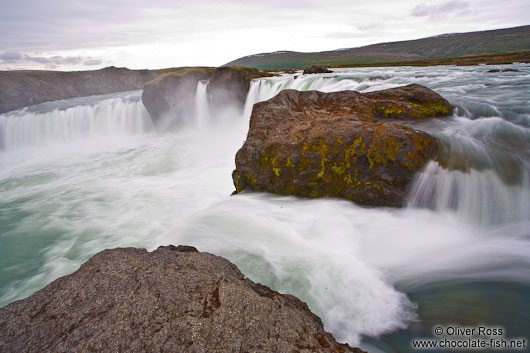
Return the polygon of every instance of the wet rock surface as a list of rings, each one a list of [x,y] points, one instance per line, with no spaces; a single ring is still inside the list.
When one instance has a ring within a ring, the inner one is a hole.
[[[198,81],[209,80],[207,87],[208,105],[210,110],[214,115],[222,112],[227,109],[243,110],[250,83],[252,79],[270,75],[253,68],[238,67],[204,68],[192,67],[165,74],[145,84],[142,99],[143,103],[155,124],[177,126],[189,120],[193,120],[196,113],[196,96]]]
[[[364,94],[352,91],[325,93],[315,91],[301,92],[290,90],[282,91],[274,98],[254,105],[246,141],[236,156],[236,168],[232,174],[237,193],[246,190],[271,192],[282,195],[292,195],[304,197],[341,197],[367,206],[402,206],[406,189],[414,174],[429,160],[438,158],[439,148],[437,141],[429,134],[395,123],[400,119],[415,120],[447,115],[454,109],[446,100],[428,88],[414,84],[408,86]]]
[[[155,125],[164,120],[171,124],[179,124],[184,123],[183,119],[192,118],[195,113],[195,100],[198,81],[209,79],[213,73],[214,68],[190,68],[164,74],[145,84],[142,96],[142,101]]]
[[[325,332],[319,318],[310,312],[306,304],[291,295],[284,295],[246,279],[236,266],[225,259],[208,253],[200,253],[191,246],[166,246],[149,253],[145,249],[125,248],[101,251],[73,274],[60,278],[28,298],[10,304],[0,310],[0,351],[5,352],[361,352],[357,349],[337,343],[330,334]]]
[[[0,71],[0,113],[21,108],[27,106],[55,100],[94,95],[98,95],[116,92],[141,89],[145,83],[160,75],[176,69],[152,70],[130,70],[126,68],[108,67],[100,70],[67,72],[53,71]]]
[[[327,68],[322,66],[314,65],[315,66],[311,66],[304,69],[303,74],[310,74],[327,73],[331,73],[333,72],[327,69]]]
[[[211,102],[212,112],[217,113],[228,107],[232,107],[242,111],[250,85],[252,79],[269,75],[254,68],[242,67],[218,67],[215,71],[208,85],[207,89]]]

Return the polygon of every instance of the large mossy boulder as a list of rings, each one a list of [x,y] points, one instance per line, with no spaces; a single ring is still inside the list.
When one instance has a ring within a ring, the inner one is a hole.
[[[157,124],[163,121],[173,124],[181,123],[183,119],[190,118],[195,115],[195,99],[197,87],[199,81],[209,79],[215,70],[214,68],[185,68],[172,72],[164,74],[145,84],[142,96],[142,101],[153,121]]]
[[[148,253],[145,249],[126,248],[106,250],[94,256],[73,274],[60,278],[28,298],[10,304],[0,310],[0,352],[36,352],[40,353],[83,352],[220,352],[362,352],[358,349],[336,342],[331,334],[324,330],[321,320],[309,310],[306,304],[293,296],[281,294],[245,278],[236,266],[225,259],[208,253],[199,253],[195,248],[187,246],[167,246]]]
[[[246,141],[236,156],[236,168],[232,174],[237,193],[246,190],[273,192],[282,195],[294,195],[304,197],[341,197],[362,205],[379,206],[398,206],[402,205],[407,186],[416,172],[422,169],[426,162],[438,156],[439,146],[436,140],[428,134],[396,123],[395,119],[422,119],[449,114],[453,108],[446,100],[428,88],[414,84],[408,86],[364,94],[352,91],[325,93],[314,91],[302,92],[291,90],[282,91],[272,99],[254,105]]]
[[[245,103],[251,80],[260,77],[269,76],[269,74],[253,68],[233,66],[234,67],[220,67],[216,69],[208,85],[207,90],[210,98],[211,108],[214,113],[219,112],[229,107],[242,111]]]

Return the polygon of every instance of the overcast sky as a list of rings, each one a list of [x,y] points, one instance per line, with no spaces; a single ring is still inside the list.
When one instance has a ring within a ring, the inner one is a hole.
[[[76,70],[95,69],[112,65],[133,68],[158,68],[182,66],[218,66],[245,55],[282,50],[305,51],[318,51],[354,47],[383,42],[414,39],[440,34],[503,28],[530,24],[530,0],[451,0],[447,1],[389,0],[358,1],[354,0],[231,0],[225,1],[203,0],[68,0],[0,0],[0,69],[47,69]]]

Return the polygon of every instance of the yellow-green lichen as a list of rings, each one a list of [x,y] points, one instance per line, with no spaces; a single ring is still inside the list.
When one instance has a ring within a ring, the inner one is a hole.
[[[375,129],[374,128],[373,137],[374,137],[369,149],[367,150],[366,155],[370,165],[370,168],[372,168],[377,164],[381,164],[385,167],[387,167],[389,161],[396,162],[397,158],[397,154],[403,149],[398,142],[396,136],[389,135],[385,133],[385,129],[384,124],[382,124]]]
[[[238,174],[235,182],[236,192],[240,192],[248,185],[252,186],[256,184],[257,182],[256,177],[250,173],[246,173],[243,175]]]
[[[441,99],[437,99],[424,102],[405,101],[397,103],[389,101],[387,102],[379,102],[375,104],[374,109],[376,114],[385,118],[395,118],[406,117],[413,118],[430,117],[448,115],[455,108],[452,106],[447,104]]]
[[[345,172],[345,168],[342,166],[338,165],[334,164],[336,165],[331,166],[332,171],[336,174],[339,175],[343,175]]]

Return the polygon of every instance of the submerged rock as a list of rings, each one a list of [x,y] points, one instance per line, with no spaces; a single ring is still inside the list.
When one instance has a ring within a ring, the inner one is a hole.
[[[182,122],[181,120],[195,115],[195,98],[198,81],[207,79],[213,74],[214,68],[187,68],[162,75],[145,84],[142,96],[142,101],[152,119],[156,123],[165,120],[175,124]]]
[[[519,70],[515,69],[491,69],[493,70],[489,70],[488,73],[492,73],[507,72],[519,72]]]
[[[328,73],[332,73],[332,71],[328,70],[326,67],[314,65],[315,66],[308,67],[304,69],[303,74],[311,74]]]
[[[446,100],[426,87],[415,84],[388,90],[364,94],[352,91],[325,93],[315,91],[301,92],[290,90],[281,91],[275,98],[254,105],[246,141],[236,156],[236,168],[232,174],[237,193],[244,190],[265,191],[283,195],[292,195],[304,197],[341,197],[362,205],[379,206],[402,206],[406,189],[414,174],[421,169],[428,160],[438,158],[439,148],[437,141],[429,134],[391,122],[387,119],[420,119],[449,114],[453,108]]]
[[[195,248],[187,246],[167,246],[150,253],[143,249],[127,248],[108,250],[98,253],[73,274],[60,278],[28,298],[10,304],[0,310],[0,351],[7,352],[162,352],[362,352],[358,349],[337,343],[331,334],[325,332],[320,319],[311,312],[305,303],[290,295],[284,295],[246,279],[236,266],[225,259],[208,253],[199,253]]]

